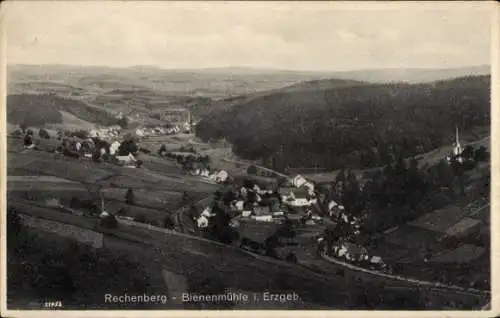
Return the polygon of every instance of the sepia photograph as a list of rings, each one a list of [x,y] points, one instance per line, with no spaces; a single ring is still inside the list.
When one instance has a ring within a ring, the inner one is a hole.
[[[441,316],[456,311],[488,311],[492,310],[491,161],[491,93],[494,2],[390,2],[96,1],[5,1],[1,6],[3,87],[2,128],[2,316],[13,317],[21,313],[87,311],[109,310],[122,316],[131,311],[200,313],[247,310],[262,314],[269,310],[310,311],[442,311]]]

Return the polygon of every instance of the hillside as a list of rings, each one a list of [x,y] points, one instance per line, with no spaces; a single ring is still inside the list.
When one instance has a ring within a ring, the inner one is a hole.
[[[90,123],[95,124],[109,125],[116,124],[117,120],[107,112],[103,110],[89,105],[81,101],[75,99],[59,96],[55,94],[16,94],[7,96],[7,121],[12,124],[17,124],[25,123],[29,126],[39,127],[48,124],[58,124],[63,123],[64,118],[69,119],[74,124],[80,123],[86,125]]]
[[[292,90],[277,91],[235,104],[229,109],[222,109],[205,116],[198,126],[196,135],[205,140],[224,138],[233,143],[236,154],[249,159],[262,159],[279,170],[287,167],[311,167],[315,164],[320,167],[335,169],[343,165],[359,167],[366,167],[383,165],[390,160],[391,153],[401,153],[407,157],[428,151],[451,142],[456,124],[465,132],[477,126],[489,126],[490,110],[490,76],[470,76],[425,84],[358,84],[341,87],[323,82],[317,85],[306,83],[297,86]]]
[[[445,69],[417,69],[419,68],[409,69],[362,70],[341,72],[332,73],[332,77],[340,79],[359,80],[374,83],[404,82],[409,83],[422,83],[461,77],[465,75],[489,75],[491,71],[491,67],[488,65],[481,65],[481,66],[457,68]]]

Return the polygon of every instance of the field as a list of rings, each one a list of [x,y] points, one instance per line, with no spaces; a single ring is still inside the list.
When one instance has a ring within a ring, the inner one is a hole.
[[[9,139],[11,147],[8,157],[7,171],[9,176],[8,183],[8,190],[9,200],[24,200],[28,198],[39,203],[43,203],[48,199],[57,198],[67,205],[73,197],[98,201],[101,193],[104,197],[105,209],[114,213],[125,207],[129,216],[143,215],[149,220],[162,223],[166,215],[171,215],[179,207],[184,191],[188,194],[189,200],[196,201],[213,193],[220,186],[208,183],[197,177],[183,174],[180,168],[171,161],[151,155],[144,155],[140,158],[145,162],[142,169],[130,169],[107,163],[97,163],[89,161],[82,161],[64,157],[56,158],[54,154],[41,151],[29,151],[17,152],[12,147],[22,140],[14,139]],[[125,204],[125,195],[128,188],[134,191],[135,203],[133,206]]]

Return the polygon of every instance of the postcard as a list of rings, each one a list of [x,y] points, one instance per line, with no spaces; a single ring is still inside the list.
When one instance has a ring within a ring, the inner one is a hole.
[[[491,181],[495,155],[493,138],[499,91],[498,72],[499,10],[495,2],[407,2],[79,1],[7,1],[1,6],[3,99],[1,152],[2,174],[2,316],[215,316],[271,315],[286,316],[435,316],[495,317],[495,244],[494,228],[495,190]]]

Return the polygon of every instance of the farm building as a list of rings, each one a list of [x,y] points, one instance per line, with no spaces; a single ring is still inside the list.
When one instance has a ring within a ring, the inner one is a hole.
[[[117,161],[119,164],[128,165],[135,163],[137,161],[135,157],[131,154],[130,154],[126,156],[117,156],[115,157]]]
[[[110,145],[110,149],[109,151],[111,155],[115,155],[118,150],[119,149],[121,144],[119,143],[121,142],[115,141]]]

